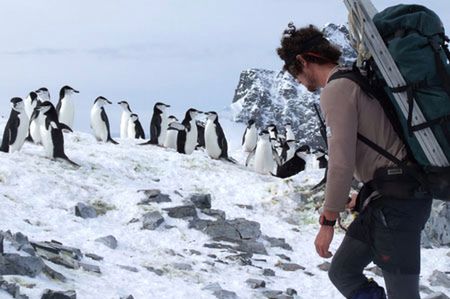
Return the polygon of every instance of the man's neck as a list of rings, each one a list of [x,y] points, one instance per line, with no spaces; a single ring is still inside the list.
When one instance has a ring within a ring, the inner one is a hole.
[[[322,88],[326,85],[331,72],[332,72],[337,65],[333,64],[327,64],[323,65],[317,65],[317,76],[318,82]]]

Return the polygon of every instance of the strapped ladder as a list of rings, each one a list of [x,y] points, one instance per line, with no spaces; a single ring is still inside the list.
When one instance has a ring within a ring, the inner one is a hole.
[[[343,0],[349,12],[349,20],[351,27],[351,32],[353,40],[357,43],[356,47],[359,52],[364,51],[364,47],[368,51],[373,58],[387,84],[391,88],[396,88],[407,85],[403,77],[388,50],[381,36],[372,20],[377,11],[370,0]],[[413,132],[431,165],[442,167],[450,166],[449,162],[430,127]],[[404,117],[408,120],[409,105],[407,92],[398,92],[393,94],[398,106],[399,106]],[[412,113],[412,125],[420,124],[427,121],[414,99]]]

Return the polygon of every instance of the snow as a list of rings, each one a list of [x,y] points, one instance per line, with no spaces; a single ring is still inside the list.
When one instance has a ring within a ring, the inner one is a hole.
[[[68,277],[66,284],[54,281],[41,274],[35,278],[8,276],[3,277],[21,285],[21,292],[33,298],[39,298],[44,289],[66,290],[75,289],[79,298],[116,298],[131,294],[136,298],[214,298],[212,292],[203,288],[216,281],[223,289],[234,292],[241,298],[264,298],[261,291],[249,288],[245,282],[248,278],[265,279],[267,288],[277,290],[296,289],[300,298],[343,298],[328,280],[327,274],[316,267],[325,261],[315,253],[314,239],[319,227],[317,223],[318,215],[314,208],[303,210],[300,191],[308,189],[322,179],[323,171],[311,168],[293,178],[283,180],[269,176],[260,175],[243,166],[246,156],[240,149],[241,139],[245,126],[230,121],[230,117],[225,110],[219,119],[229,141],[230,155],[239,161],[238,165],[210,159],[204,151],[196,151],[191,155],[181,155],[172,150],[156,146],[137,146],[138,140],[118,139],[119,145],[100,143],[89,133],[77,131],[71,134],[65,134],[65,147],[67,156],[82,167],[76,169],[64,162],[48,160],[42,147],[27,142],[19,153],[8,154],[0,152],[0,230],[23,233],[33,241],[57,240],[68,246],[79,248],[84,253],[94,253],[104,257],[103,261],[83,260],[101,267],[102,275],[80,270],[71,270],[45,261],[54,269]],[[188,228],[188,221],[168,217],[163,208],[178,206],[185,203],[190,194],[199,192],[212,194],[212,208],[224,210],[228,219],[240,218],[260,222],[263,235],[285,239],[293,248],[293,252],[267,246],[268,256],[254,255],[253,259],[265,259],[266,262],[253,260],[253,266],[243,266],[225,259],[231,253],[202,246],[213,241],[205,234]],[[447,255],[448,248],[422,250],[422,284],[429,286],[427,279],[435,269],[445,271],[449,269],[450,259]],[[89,220],[74,216],[74,207],[78,202],[107,204],[110,208],[105,214]],[[136,205],[145,196],[137,190],[155,188],[171,196],[172,203],[153,204],[149,206]],[[142,230],[142,221],[130,223],[133,218],[139,218],[148,211],[160,211],[166,222],[154,231]],[[275,266],[281,259],[276,254],[285,254],[315,276],[310,276],[304,271],[286,272]],[[113,250],[94,240],[107,235],[114,235],[118,241],[118,248]],[[343,237],[343,231],[337,230],[330,250],[334,253]],[[190,264],[194,270],[180,270],[173,267],[174,262]],[[161,277],[146,270],[144,265],[165,270]],[[265,277],[259,267],[274,269],[276,277]],[[230,264],[206,263],[214,261],[208,254],[213,254]],[[118,265],[135,267],[140,271],[136,273],[122,269]],[[3,118],[0,122],[1,133],[7,120]],[[253,210],[242,208],[237,205],[252,205]],[[189,250],[198,250],[202,255],[191,254]],[[436,291],[449,292],[443,288],[432,287]],[[6,246],[6,252],[14,252],[12,248]],[[0,298],[7,298],[5,293],[0,292]],[[173,226],[170,230],[163,225]],[[377,281],[384,284],[378,276]]]

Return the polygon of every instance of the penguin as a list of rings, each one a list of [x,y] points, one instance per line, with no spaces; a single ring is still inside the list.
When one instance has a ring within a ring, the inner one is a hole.
[[[111,138],[109,121],[103,105],[109,104],[113,104],[111,102],[102,96],[96,97],[96,99],[90,113],[91,127],[94,131],[94,135],[98,141],[106,142],[110,142],[114,144],[119,144]]]
[[[320,148],[318,148],[314,153],[319,165],[319,169],[322,169],[327,168],[328,164],[328,157],[324,149]]]
[[[199,120],[196,120],[196,124],[198,133],[198,137],[197,142],[198,144],[196,148],[205,148],[205,123]]]
[[[278,141],[278,133],[277,128],[275,124],[269,124],[271,125],[267,126],[267,131],[269,132],[270,138],[270,140],[274,146],[277,141]]]
[[[306,166],[307,156],[310,152],[310,150],[309,146],[305,145],[300,147],[295,151],[295,152],[294,156],[288,161],[282,165],[278,167],[277,166],[277,171],[275,176],[282,178],[286,178],[294,175],[304,170],[305,170]]]
[[[255,171],[262,174],[270,174],[273,170],[275,166],[281,164],[278,154],[271,144],[270,139],[270,134],[267,130],[263,130],[259,135],[259,139],[257,143],[256,149],[249,154],[246,161],[246,165],[247,167],[252,157],[255,157],[254,166]]]
[[[285,134],[286,140],[295,140],[296,138],[294,133],[293,132],[292,128],[291,123],[286,123],[285,126],[285,132],[286,132]]]
[[[181,124],[184,129],[179,130],[177,137],[177,152],[185,154],[192,154],[197,144],[198,136],[198,132],[196,122],[196,118],[198,114],[202,113],[202,112],[192,108],[189,108],[185,114],[185,118],[183,120]]]
[[[222,128],[219,122],[219,119],[217,113],[212,111],[206,113],[207,117],[207,122],[206,122],[204,138],[206,151],[210,157],[214,159],[218,159],[222,158],[224,159],[228,159],[228,146],[226,138]]]
[[[123,139],[127,138],[128,137],[133,138],[132,136],[128,136],[128,125],[129,119],[132,113],[133,113],[127,101],[121,101],[117,103],[123,108],[123,110],[121,115],[120,130],[120,138]]]
[[[59,95],[59,100],[57,104],[56,110],[58,114],[58,119],[60,123],[64,124],[73,130],[75,110],[74,104],[72,98],[73,95],[80,92],[67,85],[61,88]]]
[[[39,144],[41,144],[41,138],[40,134],[41,122],[43,121],[43,117],[40,113],[38,108],[41,103],[46,101],[50,101],[50,95],[48,89],[44,87],[43,87],[39,89],[35,91],[35,92],[37,96],[37,103],[30,118],[29,130],[29,134],[34,143]]]
[[[172,115],[168,117],[168,127],[166,135],[166,138],[163,146],[167,148],[171,148],[177,150],[177,141],[178,129],[171,127],[172,124],[177,123],[178,123],[178,119],[174,116]]]
[[[143,144],[151,144],[163,146],[165,140],[168,127],[168,120],[166,112],[166,109],[171,106],[160,102],[157,102],[154,106],[150,126],[150,140]]]
[[[137,114],[132,113],[128,121],[128,126],[127,135],[129,138],[136,139],[145,139],[145,134]]]
[[[68,127],[67,126],[61,127],[58,118],[57,111],[53,105],[50,101],[46,101],[38,106],[39,113],[43,116],[44,120],[41,124],[41,134],[42,142],[47,156],[52,159],[62,159],[70,163],[71,165],[79,167],[79,165],[68,158],[64,151],[64,136],[62,131],[64,127],[67,131]]]
[[[243,135],[242,140],[242,145],[245,152],[252,152],[256,147],[256,146],[258,139],[258,135],[256,126],[255,121],[254,119],[250,119],[247,124],[247,126]]]
[[[25,113],[26,113],[29,119],[30,119],[35,107],[37,106],[37,102],[38,98],[37,93],[33,91],[29,93],[29,95],[25,98],[24,103]]]
[[[23,145],[28,134],[29,120],[25,110],[25,105],[23,100],[19,97],[15,97],[10,100],[12,108],[10,115],[4,130],[2,142],[0,149],[2,151],[11,153],[16,151],[20,151]]]
[[[282,142],[282,150],[280,155],[281,161],[283,164],[290,160],[290,159],[294,157],[296,149],[296,140],[287,140]]]

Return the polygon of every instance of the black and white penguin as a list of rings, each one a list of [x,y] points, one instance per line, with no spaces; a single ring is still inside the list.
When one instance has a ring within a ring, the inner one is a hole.
[[[145,134],[142,126],[140,122],[137,114],[132,113],[128,121],[128,127],[127,134],[128,138],[137,139],[145,139]]]
[[[178,119],[174,116],[172,115],[168,117],[168,129],[166,134],[166,138],[163,146],[167,148],[171,148],[177,150],[177,140],[178,130],[170,125],[178,122]]]
[[[294,157],[296,150],[296,140],[286,140],[281,143],[282,148],[280,156],[281,160],[281,161],[283,164],[285,163]]]
[[[29,121],[28,117],[25,111],[25,105],[23,99],[16,97],[11,99],[11,103],[12,109],[4,130],[2,142],[0,149],[2,151],[11,153],[16,151],[20,151],[23,145],[28,134]]]
[[[256,146],[258,139],[258,134],[255,121],[254,119],[250,119],[247,124],[247,126],[242,138],[242,142],[243,150],[246,152],[252,152],[256,147]]]
[[[206,151],[210,157],[214,159],[218,159],[222,158],[224,159],[228,159],[228,146],[226,138],[222,128],[219,122],[218,116],[216,112],[212,111],[206,113],[207,117],[207,123],[206,121],[204,140],[205,138],[205,145]]]
[[[59,122],[64,124],[73,130],[74,126],[75,107],[72,98],[73,95],[80,92],[67,85],[60,88],[59,99],[56,109],[58,116]]]
[[[38,107],[41,103],[46,101],[50,101],[50,94],[47,88],[43,87],[39,89],[35,91],[35,92],[37,96],[37,104],[34,109],[32,115],[30,116],[29,133],[30,137],[32,138],[33,142],[37,144],[41,144],[41,132],[40,134],[41,125],[43,118],[42,114],[40,114]]]
[[[153,113],[150,124],[150,140],[142,145],[151,144],[163,146],[165,141],[168,127],[168,120],[167,116],[166,109],[171,106],[160,102],[157,102],[154,106]]]
[[[267,131],[268,131],[270,136],[270,140],[274,146],[278,141],[278,132],[277,128],[275,124],[271,124],[267,126]]]
[[[278,154],[272,146],[270,139],[270,135],[267,130],[263,130],[259,135],[259,138],[257,144],[256,149],[249,154],[246,161],[246,165],[247,167],[252,157],[255,157],[254,166],[254,170],[259,173],[264,174],[269,174],[273,171],[275,166],[281,164]]]
[[[307,145],[303,145],[296,150],[294,156],[288,161],[282,165],[278,167],[277,168],[276,176],[282,178],[286,178],[294,175],[306,169],[307,156],[310,152],[310,147]]]
[[[198,136],[198,132],[196,122],[196,118],[198,114],[202,113],[202,112],[192,108],[189,108],[185,114],[185,117],[182,122],[183,129],[178,131],[177,140],[177,152],[185,154],[190,154],[194,151],[197,144]]]
[[[24,101],[24,106],[25,112],[27,115],[29,119],[30,119],[35,107],[37,106],[37,102],[38,98],[37,93],[33,91],[28,94]]]
[[[110,142],[114,144],[119,144],[111,138],[110,130],[110,126],[108,118],[103,105],[109,104],[113,104],[111,102],[102,96],[96,97],[96,99],[90,113],[91,127],[93,129],[94,135],[98,141],[106,142]]]
[[[294,133],[292,129],[291,123],[286,123],[285,126],[285,134],[286,140],[295,140],[296,138]]]
[[[318,165],[319,169],[322,169],[327,168],[328,164],[328,156],[325,150],[321,148],[319,148],[314,151],[314,152],[317,162],[318,160]]]
[[[63,159],[75,166],[80,166],[68,158],[64,151],[64,136],[62,130],[63,128],[67,130],[68,129],[67,125],[62,127],[58,119],[57,111],[53,105],[50,101],[46,101],[41,104],[38,107],[40,114],[42,114],[44,118],[43,123],[41,123],[41,134],[42,142],[47,156],[52,159],[56,159],[58,158]]]
[[[196,119],[196,124],[198,133],[197,148],[205,148],[205,124],[203,121],[197,120]]]
[[[133,113],[127,101],[121,101],[117,103],[122,107],[123,110],[121,115],[120,130],[120,138],[123,139],[127,138],[128,137],[133,138],[132,136],[128,136],[128,125],[131,114]]]

